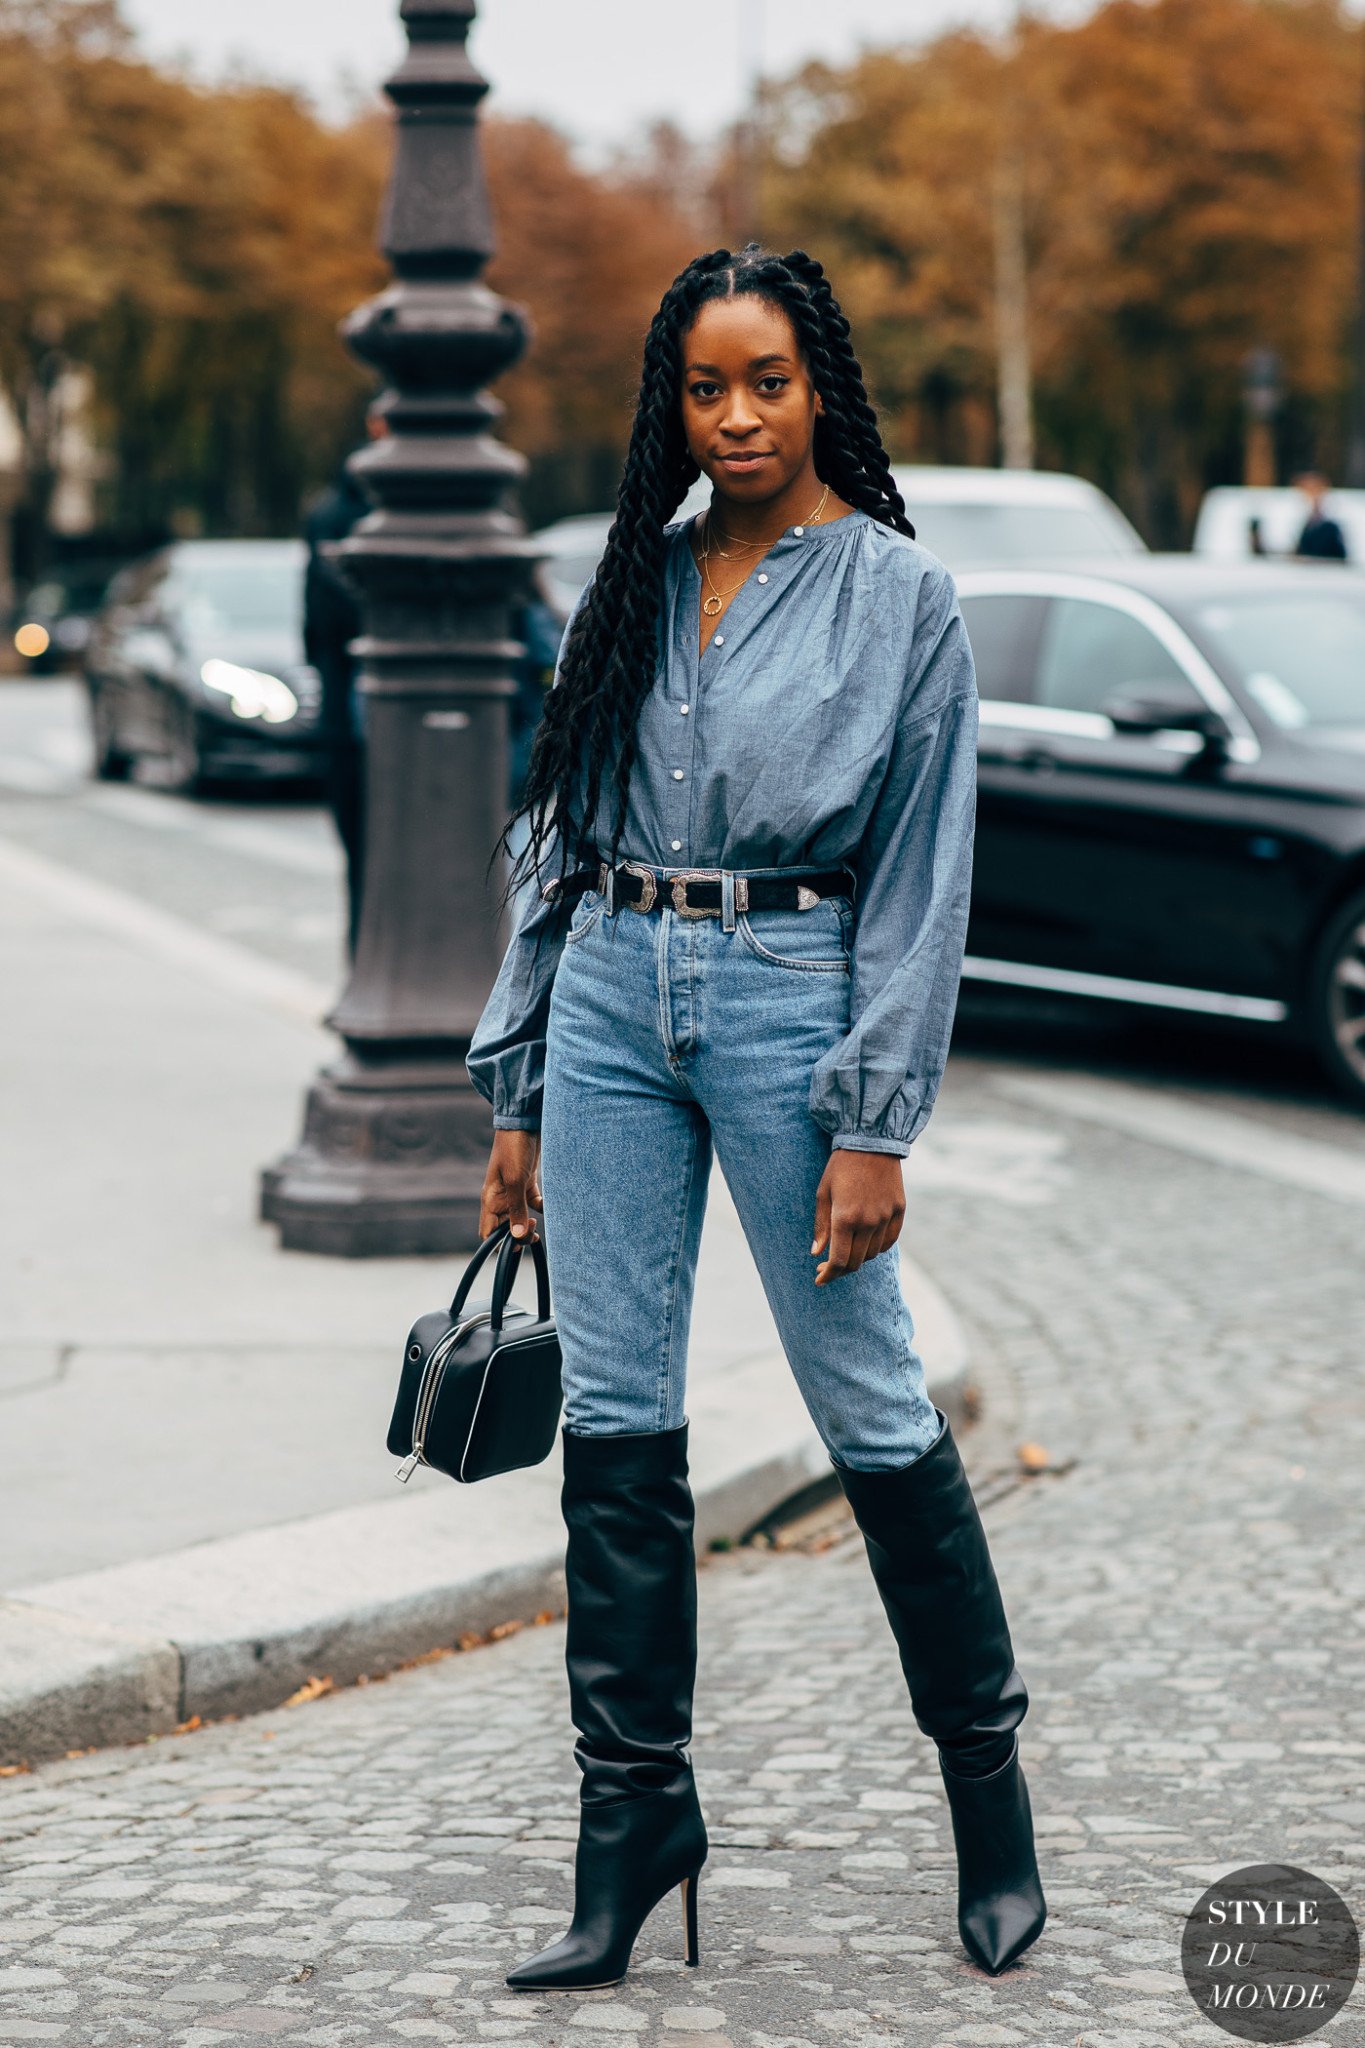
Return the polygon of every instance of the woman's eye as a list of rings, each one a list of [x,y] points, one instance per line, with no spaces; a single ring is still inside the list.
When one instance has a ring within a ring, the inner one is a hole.
[[[789,380],[784,376],[773,373],[760,379],[759,388],[765,391],[767,395],[773,395],[785,386]]]
[[[719,387],[709,380],[702,380],[691,384],[690,389],[691,395],[696,399],[703,399],[715,393]]]

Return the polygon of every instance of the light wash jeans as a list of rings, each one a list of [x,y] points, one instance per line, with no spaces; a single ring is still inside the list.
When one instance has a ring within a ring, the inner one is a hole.
[[[849,1274],[817,1288],[813,1242],[816,1190],[832,1148],[807,1108],[811,1066],[849,1029],[851,900],[834,896],[805,911],[756,910],[727,931],[720,916],[684,920],[671,906],[643,914],[625,905],[608,914],[604,895],[591,889],[576,901],[550,998],[542,1127],[543,1227],[563,1360],[566,1426],[575,1433],[602,1434],[672,1430],[685,1420],[686,1364],[696,1268],[713,1149],[735,1203],[786,1353],[815,1426],[835,1462],[863,1470],[904,1466],[930,1446],[939,1431],[900,1282],[898,1245]]]

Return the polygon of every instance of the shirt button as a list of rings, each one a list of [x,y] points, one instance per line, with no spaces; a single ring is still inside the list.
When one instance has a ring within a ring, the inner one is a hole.
[[[680,706],[680,711],[681,715],[688,715],[691,706],[685,703]]]
[[[678,780],[684,779],[684,772],[680,769],[675,769],[673,772],[673,779]]]
[[[802,537],[804,533],[804,527],[798,524],[793,530],[795,537]]]
[[[681,850],[682,844],[681,840],[675,838],[671,843],[671,849],[676,851]]]
[[[724,636],[718,633],[715,637],[715,644],[718,646],[724,646]]]
[[[757,579],[760,585],[766,585],[769,579],[767,573],[760,573]]]

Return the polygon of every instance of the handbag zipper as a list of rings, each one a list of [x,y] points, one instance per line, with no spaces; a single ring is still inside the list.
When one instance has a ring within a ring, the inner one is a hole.
[[[405,1485],[418,1463],[425,1463],[424,1446],[426,1432],[446,1365],[453,1350],[464,1334],[482,1322],[491,1321],[491,1310],[477,1312],[465,1319],[434,1348],[426,1364],[415,1403],[412,1439],[413,1449],[396,1471],[396,1477]]]

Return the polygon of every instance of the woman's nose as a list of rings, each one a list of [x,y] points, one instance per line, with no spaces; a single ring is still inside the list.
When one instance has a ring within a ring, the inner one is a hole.
[[[733,436],[744,436],[754,431],[761,423],[743,395],[732,399],[722,421],[722,431]]]

